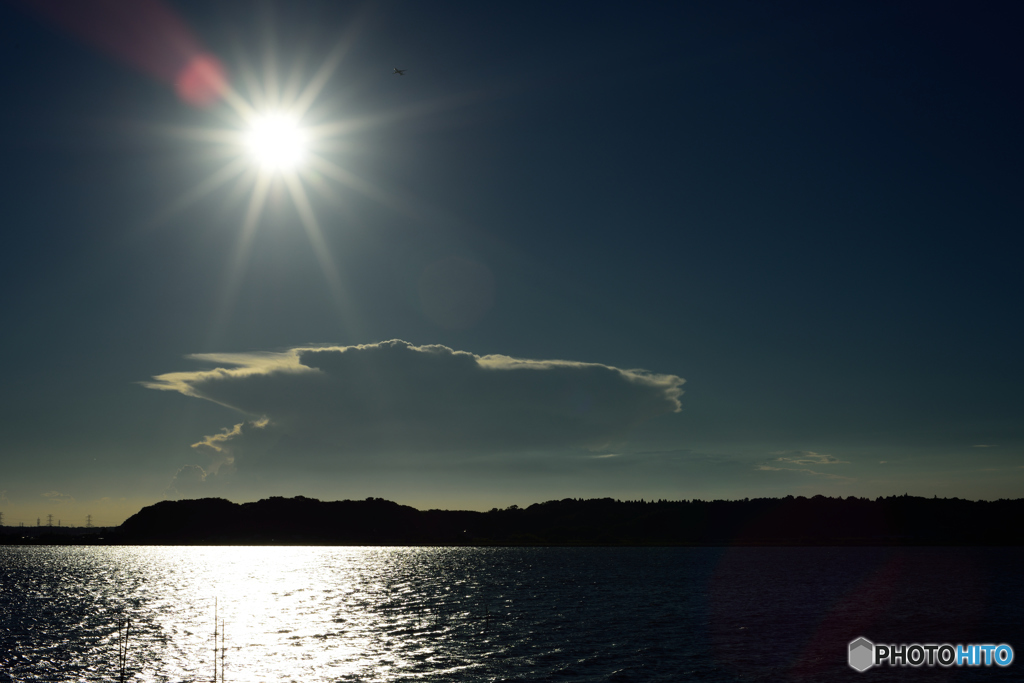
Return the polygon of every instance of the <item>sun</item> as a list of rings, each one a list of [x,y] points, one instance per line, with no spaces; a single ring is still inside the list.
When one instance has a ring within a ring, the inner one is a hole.
[[[306,148],[306,136],[296,120],[287,114],[275,113],[256,117],[251,123],[246,139],[248,150],[259,164],[268,171],[295,169],[304,160]]]
[[[350,51],[362,24],[356,21],[329,51],[320,65],[307,73],[304,57],[295,57],[291,68],[281,68],[276,59],[277,42],[272,22],[266,26],[262,73],[240,52],[234,84],[227,77],[217,88],[218,99],[206,109],[223,121],[219,124],[196,126],[156,126],[162,133],[201,145],[200,157],[215,162],[216,169],[170,202],[153,220],[153,225],[160,224],[228,184],[235,185],[228,195],[232,204],[248,193],[248,199],[239,213],[240,226],[234,248],[224,269],[224,282],[211,339],[219,338],[242,285],[255,235],[271,199],[289,197],[297,220],[310,242],[342,321],[353,330],[359,327],[358,314],[331,251],[328,240],[308,191],[313,190],[320,200],[339,206],[339,186],[360,194],[372,200],[419,216],[420,209],[406,197],[398,197],[366,180],[345,165],[345,139],[365,129],[393,123],[432,109],[416,106],[370,116],[346,117],[319,99],[345,55]],[[293,223],[279,214],[274,229],[286,229]],[[382,79],[392,74],[381,71]]]

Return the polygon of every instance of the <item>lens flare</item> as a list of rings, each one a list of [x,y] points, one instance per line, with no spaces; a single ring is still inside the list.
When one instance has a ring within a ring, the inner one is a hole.
[[[207,107],[218,101],[227,88],[227,81],[223,67],[217,58],[209,54],[200,54],[193,58],[179,73],[175,80],[175,89],[180,98],[190,104],[201,107]]]
[[[133,0],[129,3],[110,0],[95,0],[91,2],[69,2],[65,0],[27,0],[21,4],[111,56],[160,81],[172,85],[180,98],[193,106],[206,107],[215,103],[228,91],[228,85],[223,68],[217,58],[202,48],[202,43],[189,26],[164,0]]]

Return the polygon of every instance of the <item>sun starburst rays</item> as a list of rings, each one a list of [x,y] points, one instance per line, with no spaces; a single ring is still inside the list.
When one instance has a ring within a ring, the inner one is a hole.
[[[354,333],[357,326],[356,310],[305,185],[312,184],[322,194],[325,178],[383,200],[385,193],[366,191],[367,182],[354,180],[357,176],[323,154],[332,154],[331,141],[338,141],[352,126],[329,125],[330,112],[318,111],[313,126],[304,122],[349,49],[356,29],[350,29],[305,80],[303,74],[308,54],[304,54],[287,69],[279,70],[276,40],[271,29],[264,36],[259,74],[241,54],[237,71],[244,93],[229,85],[223,93],[221,109],[211,112],[227,125],[204,127],[164,127],[157,130],[163,136],[196,144],[196,157],[219,166],[158,213],[158,222],[163,223],[226,186],[225,205],[236,204],[247,194],[237,236],[224,268],[216,316],[208,342],[212,347],[220,343],[246,279],[254,241],[266,216],[269,200],[279,187],[288,198],[315,257],[342,323]]]
[[[257,60],[247,58],[240,40],[232,40],[236,58],[236,87],[229,84],[222,93],[222,106],[208,112],[223,123],[218,127],[163,129],[163,134],[198,145],[196,157],[220,167],[170,203],[160,215],[162,223],[228,185],[223,197],[225,209],[241,211],[239,231],[223,272],[223,283],[209,345],[219,345],[246,279],[254,241],[265,219],[268,206],[278,206],[270,197],[286,196],[308,240],[342,324],[358,338],[357,311],[333,254],[331,235],[325,231],[307,187],[315,191],[316,203],[327,202],[343,215],[352,209],[336,189],[344,187],[407,216],[437,220],[436,212],[411,199],[388,192],[346,166],[339,158],[346,137],[356,132],[467,104],[463,101],[433,101],[373,115],[342,116],[320,100],[367,19],[365,11],[352,21],[321,62],[308,69],[309,41],[301,41],[297,56],[285,69],[280,67],[278,44],[272,15],[263,14],[264,31]]]
[[[155,226],[161,225],[176,215],[182,212],[227,183],[245,173],[249,166],[247,160],[235,158],[178,197],[156,215],[151,223]]]
[[[284,177],[290,196],[296,208],[328,285],[333,299],[341,314],[341,321],[351,324],[356,320],[356,310],[341,279],[330,250],[304,188],[297,175],[293,173],[286,173]]]
[[[208,343],[212,346],[216,345],[222,335],[234,306],[243,281],[255,232],[269,194],[271,178],[269,174],[261,172],[256,176],[240,232],[230,260],[227,266],[217,314],[215,318]]]

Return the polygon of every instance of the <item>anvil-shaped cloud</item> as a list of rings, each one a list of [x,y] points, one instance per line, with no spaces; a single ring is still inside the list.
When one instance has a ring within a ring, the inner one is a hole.
[[[636,423],[661,414],[680,411],[683,378],[592,363],[558,360],[528,360],[499,355],[480,356],[439,345],[416,346],[398,339],[374,344],[339,347],[300,347],[277,353],[197,354],[189,358],[218,364],[217,369],[161,374],[143,385],[153,389],[174,391],[227,406],[246,416],[249,422],[204,439],[195,447],[232,455],[229,459],[239,468],[271,463],[280,457],[312,457],[325,461],[383,454],[499,453],[539,449],[597,447],[614,439]]]

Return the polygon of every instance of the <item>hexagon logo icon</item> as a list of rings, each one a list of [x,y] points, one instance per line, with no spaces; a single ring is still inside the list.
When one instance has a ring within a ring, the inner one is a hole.
[[[861,637],[849,643],[848,660],[849,666],[862,673],[873,665],[874,653],[874,644],[865,638]]]

